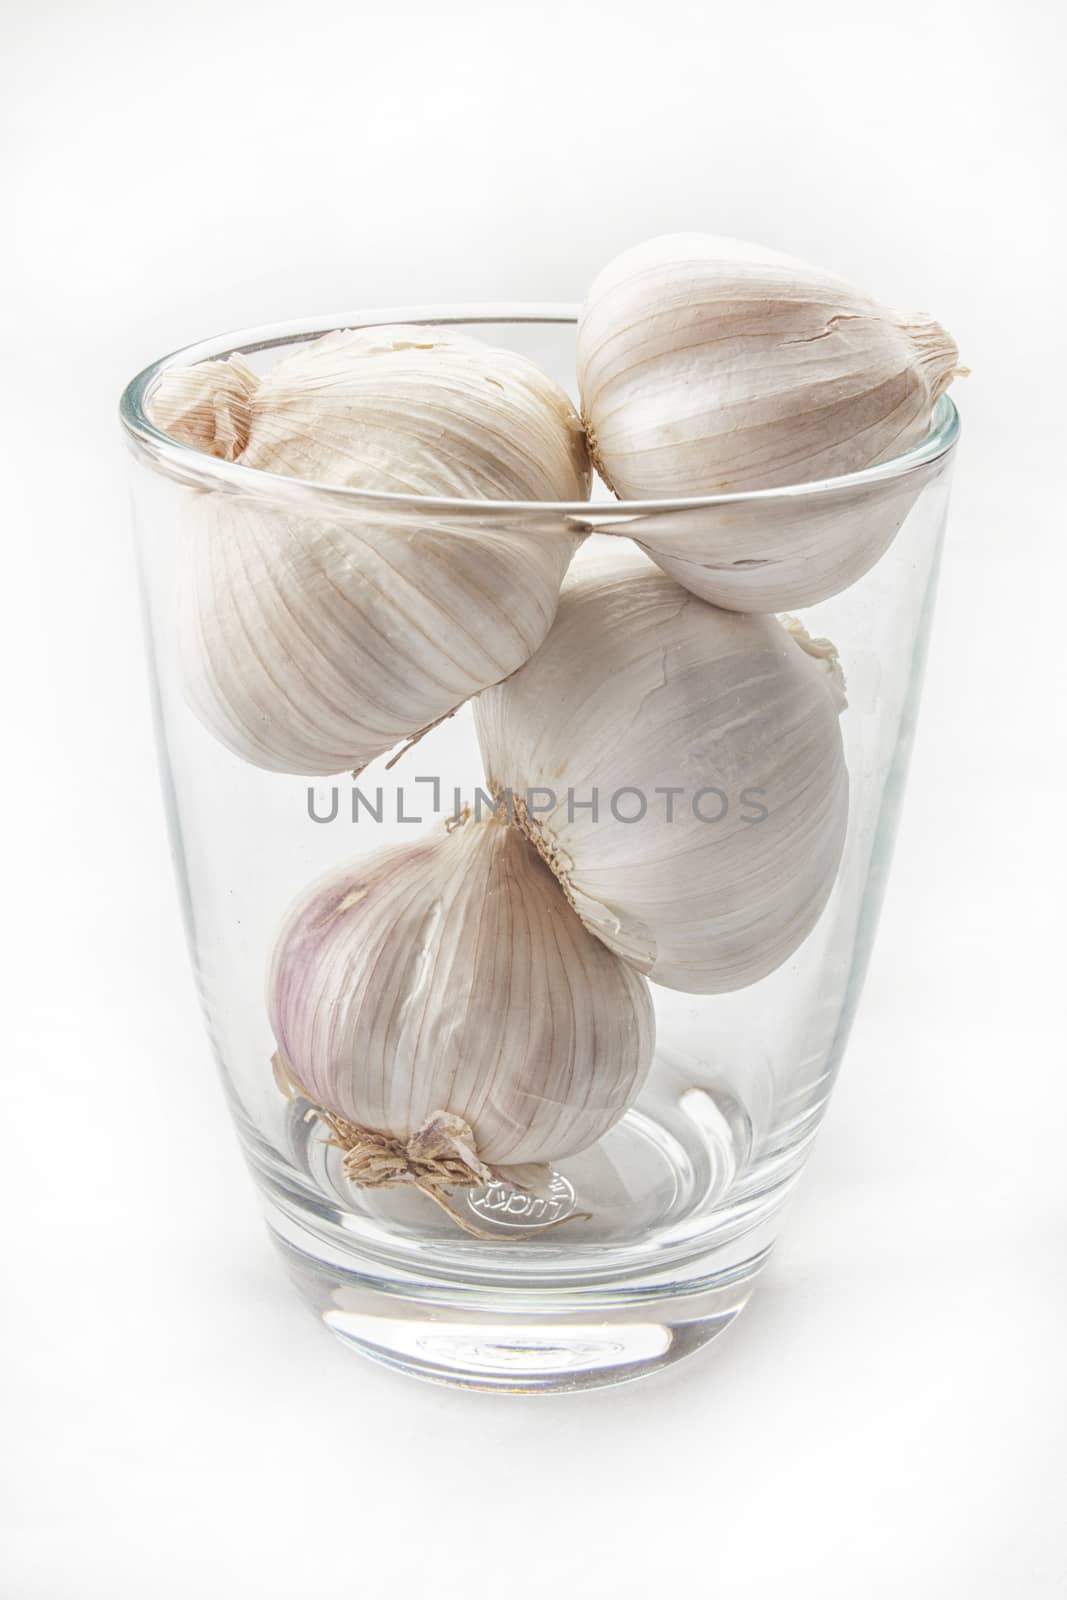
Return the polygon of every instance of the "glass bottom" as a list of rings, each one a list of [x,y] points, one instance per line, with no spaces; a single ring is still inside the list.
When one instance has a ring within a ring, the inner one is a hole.
[[[431,1382],[516,1393],[565,1392],[628,1381],[655,1372],[705,1347],[732,1323],[746,1303],[779,1228],[779,1215],[799,1170],[815,1122],[808,1116],[795,1121],[791,1138],[775,1152],[753,1153],[751,1127],[740,1103],[726,1091],[675,1087],[674,1092],[653,1093],[589,1151],[560,1163],[548,1189],[535,1197],[499,1184],[451,1191],[450,1204],[475,1237],[424,1194],[408,1187],[368,1190],[354,1187],[306,1100],[289,1106],[285,1138],[289,1159],[250,1137],[246,1149],[266,1204],[268,1224],[301,1293],[331,1332],[369,1358]]]
[[[303,1253],[278,1232],[273,1232],[295,1284],[328,1329],[346,1345],[378,1363],[428,1382],[459,1388],[520,1394],[564,1393],[619,1384],[647,1376],[699,1351],[725,1331],[745,1306],[768,1251],[763,1250],[737,1268],[712,1277],[701,1290],[606,1299],[583,1307],[549,1304],[542,1310],[427,1298],[412,1292],[395,1293]]]

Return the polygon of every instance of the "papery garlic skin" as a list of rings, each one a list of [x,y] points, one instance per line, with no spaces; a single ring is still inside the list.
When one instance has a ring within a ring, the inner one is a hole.
[[[284,1065],[313,1102],[353,1124],[407,1140],[438,1112],[463,1120],[473,1133],[478,1159],[494,1167],[555,1161],[589,1147],[619,1119],[637,1095],[652,1059],[655,1020],[647,984],[586,931],[528,840],[491,816],[330,872],[291,908],[276,944],[268,984],[269,1013]]]
[[[551,624],[575,542],[559,529],[480,527],[379,514],[352,519],[306,518],[255,502],[216,495],[204,501],[189,524],[179,607],[179,637],[187,699],[204,724],[236,755],[265,769],[313,775],[360,769],[406,737],[416,734],[525,661],[539,645]]]
[[[583,413],[596,465],[614,493],[624,500],[681,498],[777,488],[853,473],[900,454],[928,435],[934,404],[960,369],[956,344],[933,319],[891,311],[818,268],[742,241],[694,234],[657,238],[621,254],[595,279],[580,317],[577,360]],[[911,502],[898,484],[895,492],[856,493],[848,504],[771,500],[653,519],[625,530],[692,591],[728,609],[764,610],[809,604],[842,590],[868,570],[889,545]]]
[[[841,592],[866,574],[889,548],[931,473],[921,468],[883,483],[855,486],[849,482],[833,490],[776,497],[741,499],[711,506],[629,517],[617,526],[598,524],[601,531],[621,534],[637,542],[658,566],[692,593],[721,608],[745,612],[770,612],[805,608]]]
[[[173,368],[165,373],[151,400],[150,414],[155,426],[183,442],[223,460],[235,461],[247,446],[251,423],[252,403],[260,380],[253,368],[239,355],[224,360],[202,363],[189,368]]]
[[[586,499],[592,475],[580,420],[565,392],[525,356],[449,330],[392,325],[326,334],[281,361],[262,379],[251,401],[248,442],[240,458],[243,465],[365,490],[437,497],[551,502]]]
[[[749,985],[781,966],[812,930],[832,891],[843,847],[848,818],[848,777],[839,725],[844,700],[840,670],[831,645],[796,636],[773,617],[726,612],[695,599],[635,551],[577,565],[564,587],[557,619],[546,641],[526,666],[475,701],[475,721],[490,783],[497,794],[511,790],[521,825],[543,852],[584,923],[610,948],[659,984],[693,993],[724,992]],[[639,820],[621,822],[611,811],[612,797],[628,790],[620,811]],[[522,814],[524,798],[543,788],[556,800],[536,795],[536,813]],[[595,819],[587,803],[595,790],[599,805]],[[677,790],[668,812],[667,789]]]
[[[265,486],[245,494],[222,490],[198,495],[190,507],[182,562],[179,641],[188,699],[204,723],[239,757],[269,770],[319,775],[360,768],[405,738],[413,737],[522,663],[541,642],[554,616],[560,584],[580,537],[559,515],[459,514],[324,500],[310,515],[291,507]],[[524,358],[459,335],[395,326],[328,335],[281,362],[246,394],[246,365],[238,358],[166,377],[151,406],[153,419],[189,442],[260,470],[370,491],[445,498],[568,501],[587,497],[591,474],[580,421],[562,390]],[[209,436],[217,414],[219,438]]]

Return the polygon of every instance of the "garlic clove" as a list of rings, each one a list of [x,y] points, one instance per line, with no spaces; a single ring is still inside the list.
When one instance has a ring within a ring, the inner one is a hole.
[[[820,269],[740,241],[680,234],[650,241],[620,256],[594,281],[579,323],[578,368],[583,410],[595,462],[611,488],[622,499],[665,499],[769,489],[845,475],[891,458],[917,443],[929,432],[934,404],[960,369],[955,343],[934,320],[890,311]],[[643,518],[617,529],[636,538],[665,569],[704,598],[733,610],[769,610],[814,603],[855,581],[888,547],[922,483],[916,479],[819,498],[774,499]]]
[[[486,1168],[521,1168],[534,1183],[540,1175],[528,1165],[554,1161],[590,1146],[620,1118],[641,1088],[654,1047],[654,1017],[647,984],[586,931],[542,861],[521,834],[489,816],[332,872],[303,895],[289,913],[276,944],[268,984],[268,1006],[284,1069],[314,1103],[346,1123],[350,1173],[356,1181],[405,1181],[429,1164],[452,1161],[453,1182],[482,1183]]]
[[[831,645],[794,636],[774,618],[719,610],[692,597],[634,550],[584,564],[566,581],[556,621],[545,643],[522,669],[475,701],[475,721],[490,783],[495,793],[513,792],[516,825],[535,842],[584,922],[609,948],[660,984],[690,992],[722,992],[753,983],[786,961],[814,927],[832,891],[843,847],[848,815],[848,778],[838,720],[844,685]]]
[[[563,575],[581,537],[560,517],[532,507],[526,516],[434,513],[361,504],[301,514],[263,491],[199,493],[189,505],[182,560],[179,646],[188,699],[202,720],[237,756],[267,769],[316,775],[361,767],[403,739],[412,738],[527,660],[550,627]],[[551,501],[581,499],[589,492],[590,470],[580,422],[564,393],[525,358],[458,335],[395,327],[329,335],[297,352],[258,380],[239,358],[167,375],[150,406],[153,419],[190,443],[248,466],[337,485],[423,496]]]

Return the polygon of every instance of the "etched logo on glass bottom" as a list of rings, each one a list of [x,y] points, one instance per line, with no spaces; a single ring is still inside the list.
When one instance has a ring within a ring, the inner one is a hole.
[[[573,1212],[576,1202],[575,1191],[568,1179],[559,1173],[554,1173],[546,1192],[539,1194],[528,1193],[497,1180],[475,1191],[468,1191],[467,1202],[470,1210],[483,1220],[505,1227],[520,1228],[524,1230],[547,1226],[563,1220]]]

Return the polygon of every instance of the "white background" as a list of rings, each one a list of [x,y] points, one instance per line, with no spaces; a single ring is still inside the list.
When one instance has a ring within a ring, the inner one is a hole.
[[[393,1594],[547,1596],[1053,1597],[1067,1590],[1063,1512],[1066,1367],[1062,848],[1064,825],[1063,222],[1062,20],[1053,0],[881,4],[458,4],[36,3],[3,2],[0,52],[3,584],[6,989],[3,1040],[0,1596],[7,1600]],[[783,1243],[749,1311],[720,1346],[640,1386],[529,1402],[429,1389],[360,1362],[327,1337],[297,1301],[267,1243],[209,1063],[186,970],[157,791],[130,558],[116,400],[124,380],[159,352],[226,328],[381,302],[579,298],[593,271],[623,245],[677,227],[740,234],[827,264],[892,302],[932,310],[954,331],[974,375],[956,389],[965,420],[944,583],[910,794],[876,957],[845,1072]]]

